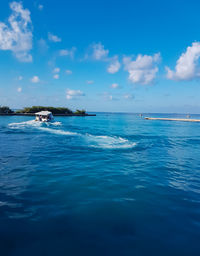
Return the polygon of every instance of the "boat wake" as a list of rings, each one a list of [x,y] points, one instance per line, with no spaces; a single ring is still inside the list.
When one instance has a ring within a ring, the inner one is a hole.
[[[17,129],[32,127],[36,127],[34,128],[41,127],[42,125],[49,126],[60,126],[61,124],[61,122],[49,122],[43,123],[45,122],[39,122],[34,120],[30,120],[30,121],[21,122],[17,123],[12,123],[8,124],[9,128],[13,129]]]
[[[132,148],[136,146],[136,144],[135,142],[131,142],[128,140],[121,137],[113,136],[98,136],[87,134],[87,139],[89,142],[91,147],[98,148],[116,149],[125,149]]]
[[[16,123],[12,123],[8,124],[9,128],[14,129],[19,129],[29,127],[33,126],[31,127],[37,127],[41,126],[41,122],[36,122],[35,120],[31,120],[29,121],[22,122]]]
[[[53,128],[53,126],[59,126],[62,124],[59,122],[52,122],[46,123],[40,122],[33,120],[17,123],[11,123],[7,126],[12,129],[24,129],[32,127],[43,132],[45,132],[57,135],[73,136],[77,136],[81,139],[84,140],[84,145],[86,145],[89,147],[95,148],[110,149],[129,149],[134,147],[138,144],[136,143],[128,140],[121,137],[115,136],[106,136],[88,134],[88,133],[84,134]]]
[[[53,134],[64,135],[79,135],[76,133],[67,131],[54,129],[43,127],[39,127],[39,130],[45,131]]]

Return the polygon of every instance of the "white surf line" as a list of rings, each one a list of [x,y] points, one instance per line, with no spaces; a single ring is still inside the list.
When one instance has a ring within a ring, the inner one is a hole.
[[[47,127],[38,127],[39,130],[46,131],[50,133],[61,135],[80,135],[78,133],[72,132],[61,130],[52,129]]]

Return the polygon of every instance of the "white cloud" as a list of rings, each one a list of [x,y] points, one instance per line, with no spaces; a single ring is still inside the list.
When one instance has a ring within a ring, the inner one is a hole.
[[[192,46],[187,47],[187,48],[186,52],[182,53],[182,54],[176,62],[175,71],[172,71],[170,68],[166,67],[167,73],[167,78],[173,80],[191,80],[196,78],[200,78],[200,67],[199,63],[200,55],[200,42],[196,42],[192,43]]]
[[[32,60],[32,56],[29,52],[32,48],[32,31],[31,24],[30,11],[27,9],[23,9],[23,8],[22,4],[14,1],[10,3],[10,7],[13,13],[9,16],[8,21],[8,26],[6,23],[0,22],[0,50],[8,50],[12,51],[15,56],[19,61],[26,62],[31,62]]]
[[[87,80],[86,83],[89,84],[93,84],[95,82],[92,80]]]
[[[134,95],[130,94],[126,94],[125,93],[124,98],[128,100],[134,99]]]
[[[93,58],[97,60],[101,60],[107,57],[107,56],[109,52],[109,50],[105,50],[103,45],[100,43],[96,44],[94,44],[93,47]]]
[[[125,70],[127,70],[129,74],[129,80],[133,83],[148,84],[152,83],[155,78],[156,74],[158,71],[157,63],[158,64],[160,60],[160,54],[158,53],[151,56],[147,55],[143,55],[139,54],[136,59],[137,60],[132,60],[131,57],[125,57],[124,56],[123,61],[125,68]]]
[[[107,51],[101,43],[93,43],[93,44],[89,46],[89,51],[86,55],[85,57],[86,59],[90,58],[94,60],[101,61],[99,60],[104,61],[107,59],[107,58],[109,51],[108,49]]]
[[[72,73],[72,71],[71,70],[67,70],[64,72],[68,75],[71,75]]]
[[[52,77],[55,79],[59,79],[59,74],[56,74]]]
[[[38,8],[40,11],[43,10],[44,7],[41,3],[40,5],[39,3]]]
[[[63,49],[59,51],[59,55],[62,56],[69,56],[72,60],[74,57],[74,56],[76,49],[77,48],[73,47],[70,49]]]
[[[20,88],[19,86],[17,89],[18,92],[21,92],[22,90],[21,86]]]
[[[33,83],[37,83],[41,81],[40,80],[38,76],[33,76],[31,79],[32,84]]]
[[[109,66],[107,69],[107,72],[113,74],[119,71],[120,67],[121,67],[121,65],[118,59],[118,56],[116,56],[112,58]]]
[[[54,67],[53,73],[59,73],[60,72],[60,68],[56,67],[55,69]]]
[[[66,99],[70,100],[71,99],[77,98],[81,96],[85,96],[85,94],[83,92],[79,90],[75,90],[67,89],[66,92]]]
[[[60,38],[57,36],[50,33],[48,33],[48,37],[49,41],[56,42],[61,42],[61,38]]]

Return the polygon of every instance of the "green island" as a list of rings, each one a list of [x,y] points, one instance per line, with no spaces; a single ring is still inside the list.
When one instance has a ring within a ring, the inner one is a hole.
[[[31,116],[38,112],[43,111],[48,111],[52,112],[53,115],[58,116],[95,116],[95,114],[87,114],[85,110],[81,110],[77,109],[76,111],[72,111],[71,109],[65,107],[61,107],[41,106],[23,107],[25,108],[15,111],[13,110],[7,106],[0,106],[0,115],[27,115],[27,116],[31,115]]]

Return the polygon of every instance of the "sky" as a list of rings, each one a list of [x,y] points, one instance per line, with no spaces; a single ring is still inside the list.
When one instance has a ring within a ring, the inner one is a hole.
[[[19,108],[36,105],[69,107],[73,110],[80,109],[85,109],[89,112],[97,111],[111,112],[200,113],[200,20],[199,15],[200,1],[188,0],[183,1],[175,0],[162,1],[158,0],[66,0],[31,0],[15,1],[1,0],[0,7],[0,105],[6,105],[12,108]]]

